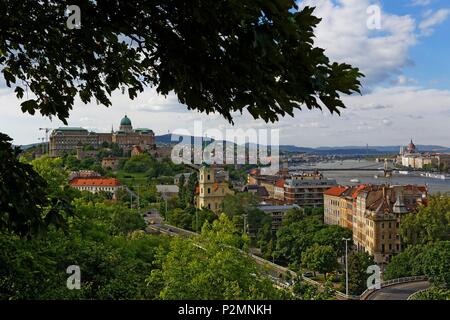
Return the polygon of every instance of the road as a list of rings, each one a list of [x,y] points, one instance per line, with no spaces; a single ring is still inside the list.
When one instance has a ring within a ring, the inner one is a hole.
[[[421,290],[426,289],[430,287],[430,283],[427,281],[420,281],[418,282],[412,282],[393,285],[382,288],[374,292],[367,297],[367,300],[407,300],[408,297],[414,293]]]

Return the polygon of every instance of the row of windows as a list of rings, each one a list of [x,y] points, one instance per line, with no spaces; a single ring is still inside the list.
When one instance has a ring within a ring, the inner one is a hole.
[[[384,253],[385,253],[385,246],[383,243],[381,246],[381,252]],[[396,251],[400,251],[400,245],[398,244],[396,244]],[[393,244],[390,244],[388,245],[389,251],[392,251],[393,246],[391,245]]]
[[[211,194],[211,188],[207,188],[207,194]],[[205,189],[201,188],[201,194],[204,194],[204,190]],[[221,188],[221,193],[224,194],[224,188]]]
[[[77,189],[82,190],[90,191],[92,190],[109,191],[115,191],[115,188],[113,187],[91,187],[87,186],[89,187],[77,187]]]
[[[392,222],[389,222],[388,224],[388,228],[391,229],[393,225]],[[381,223],[381,228],[384,229],[385,227],[385,223]],[[399,228],[399,222],[396,222],[396,228]]]

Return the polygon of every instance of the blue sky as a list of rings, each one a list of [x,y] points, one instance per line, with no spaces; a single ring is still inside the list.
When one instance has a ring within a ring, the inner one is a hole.
[[[326,111],[297,111],[294,118],[288,117],[282,119],[279,123],[267,125],[261,121],[255,121],[246,113],[236,114],[235,129],[280,129],[280,143],[300,146],[391,145],[407,144],[411,138],[418,144],[438,144],[450,147],[450,1],[446,0],[301,0],[300,5],[316,6],[315,14],[323,19],[316,29],[316,45],[325,49],[331,60],[350,63],[360,68],[366,76],[363,82],[365,94],[342,97],[347,107],[339,118]],[[95,104],[84,105],[78,100],[69,119],[69,125],[84,127],[97,132],[110,131],[113,124],[116,129],[124,113],[130,117],[135,127],[150,127],[159,135],[179,129],[186,129],[192,132],[194,120],[203,121],[203,129],[213,128],[223,130],[231,127],[219,114],[206,115],[193,111],[188,111],[172,94],[165,98],[149,89],[133,101],[117,92],[112,95],[112,106],[108,110]],[[21,114],[19,103],[12,92],[0,84],[0,130],[10,135],[17,144],[35,143],[44,134],[37,129],[43,127],[55,128],[63,125],[59,120]],[[367,27],[367,8],[377,4],[381,10],[381,30],[372,30]]]
[[[417,78],[421,85],[442,89],[450,89],[450,61],[449,57],[450,53],[450,19],[446,18],[434,31],[432,35],[420,39],[417,45],[412,47],[410,51],[410,57],[414,65],[403,70],[408,77]],[[410,5],[414,1],[408,0],[384,0],[382,3],[383,8],[387,11],[405,15],[410,15],[420,21],[429,10],[437,10],[450,8],[450,1],[446,0],[430,0],[428,5]]]

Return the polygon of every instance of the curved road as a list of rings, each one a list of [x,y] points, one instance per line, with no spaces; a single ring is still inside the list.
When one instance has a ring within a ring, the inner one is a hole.
[[[388,286],[374,292],[369,295],[365,300],[407,300],[408,297],[414,293],[421,290],[426,289],[430,287],[430,283],[427,281],[420,281],[416,282],[403,283],[389,286]]]

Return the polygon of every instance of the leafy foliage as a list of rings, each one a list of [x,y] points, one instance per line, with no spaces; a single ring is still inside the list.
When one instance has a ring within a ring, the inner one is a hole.
[[[284,217],[282,225],[277,232],[276,237],[276,246],[274,255],[280,259],[290,264],[291,268],[299,268],[302,260],[302,253],[307,250],[315,244],[322,246],[328,246],[332,248],[336,256],[341,255],[345,249],[344,243],[342,237],[351,238],[351,231],[338,226],[330,226],[323,223],[323,209],[304,208],[306,209],[297,209],[289,210]]]
[[[253,117],[275,122],[280,115],[293,115],[294,109],[305,106],[309,109],[326,107],[334,113],[345,106],[340,98],[340,93],[360,92],[360,71],[348,65],[330,62],[323,50],[313,46],[314,28],[320,21],[309,6],[299,11],[295,0],[251,1],[230,0],[217,2],[202,0],[187,3],[168,1],[151,2],[117,1],[113,5],[107,0],[77,2],[82,12],[82,29],[69,29],[66,25],[66,1],[50,1],[40,2],[27,0],[23,1],[1,1],[0,8],[3,15],[0,37],[0,61],[7,86],[13,87],[18,98],[22,99],[28,90],[36,96],[21,103],[21,111],[33,114],[37,111],[46,116],[56,115],[65,123],[77,95],[85,104],[94,99],[106,106],[111,106],[109,97],[114,90],[121,89],[132,99],[147,86],[156,87],[157,92],[164,95],[174,91],[180,102],[202,112],[218,112],[231,121],[233,112],[247,110]]]
[[[156,252],[160,246],[167,247],[168,241],[165,237],[145,235],[142,231],[134,231],[141,229],[144,225],[143,219],[135,212],[118,205],[97,202],[93,203],[80,198],[74,201],[75,216],[68,219],[68,227],[65,231],[51,227],[45,237],[24,240],[11,233],[0,232],[0,244],[2,248],[0,255],[0,299],[154,299],[158,293],[154,289],[145,285],[145,276],[152,270]],[[79,265],[81,272],[81,290],[67,290],[66,283],[68,276],[65,269],[71,265]]]
[[[48,184],[46,180],[37,173],[30,164],[24,163],[18,160],[19,149],[12,147],[9,137],[0,133],[0,232],[3,230],[15,232],[19,235],[29,237],[36,235],[41,235],[46,229],[49,224],[62,225],[64,221],[59,211],[59,205],[62,203],[56,198],[49,196],[49,189],[53,188],[52,183]]]
[[[255,262],[238,250],[246,242],[240,236],[233,224],[227,217],[223,215],[211,225],[207,224],[203,227],[201,237],[193,239],[174,239],[171,243],[169,253],[160,256],[160,268],[152,271],[148,279],[149,285],[160,288],[160,299],[167,299],[280,299],[282,296],[281,292],[274,288],[270,281],[263,277]]]
[[[407,247],[405,251],[394,257],[387,267],[384,277],[388,280],[398,278],[412,276],[424,275],[428,276],[434,285],[448,285],[450,282],[450,241],[440,241],[424,245],[418,245]]]
[[[442,288],[431,288],[431,289],[424,291],[426,292],[421,292],[413,296],[412,300],[450,300],[450,289]]]
[[[337,268],[337,258],[335,252],[331,246],[323,246],[315,244],[302,253],[302,264],[310,270],[317,271],[325,275],[325,274],[334,270]]]
[[[374,260],[367,252],[363,251],[353,252],[348,256],[348,269],[349,277],[348,281],[349,285],[349,293],[355,295],[359,295],[363,293],[367,288],[367,279],[370,275],[366,273],[368,266],[374,265]],[[343,278],[343,283],[345,283],[345,278]]]
[[[407,244],[424,244],[441,240],[450,240],[450,197],[438,194],[430,197],[428,205],[420,207],[419,211],[415,214],[406,215],[403,219],[401,225],[401,233],[403,241]]]

